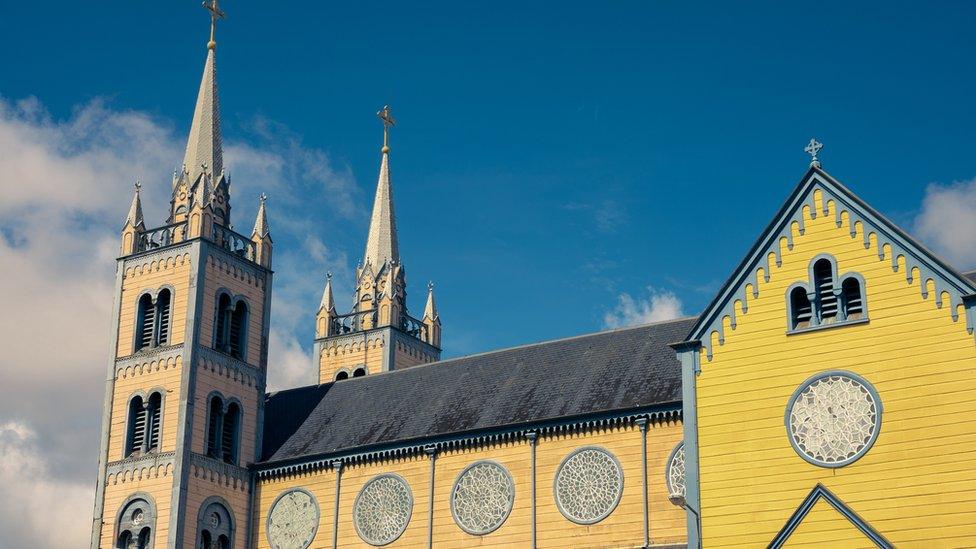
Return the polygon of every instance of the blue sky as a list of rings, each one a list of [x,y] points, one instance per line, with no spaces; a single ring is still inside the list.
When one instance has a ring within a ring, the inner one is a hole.
[[[434,279],[444,323],[446,354],[454,355],[601,329],[622,293],[647,300],[649,287],[678,296],[685,314],[701,310],[807,167],[803,147],[812,135],[824,142],[823,166],[890,217],[911,229],[929,183],[973,178],[976,106],[974,7],[971,3],[754,3],[749,6],[650,2],[578,3],[379,3],[263,2],[224,1],[229,17],[218,28],[218,67],[226,139],[263,145],[253,137],[255,120],[272,121],[305,147],[325,152],[333,167],[354,181],[357,206],[348,219],[335,219],[329,206],[312,201],[302,205],[318,222],[310,228],[328,248],[346,255],[335,275],[347,289],[365,238],[368,209],[376,177],[380,129],[373,113],[389,102],[400,122],[392,137],[392,164],[401,243],[415,315],[422,310],[424,282]],[[110,107],[149,113],[183,136],[189,123],[203,59],[208,17],[195,1],[158,3],[86,2],[7,3],[0,38],[0,94],[10,99],[36,96],[55,119],[69,116],[79,104],[102,97]],[[255,206],[250,197],[236,199],[236,223],[249,228]],[[167,186],[169,172],[136,174],[148,186]],[[299,263],[278,264],[279,278],[298,276]],[[300,246],[294,234],[276,238],[280,250]],[[270,212],[273,227],[285,215],[272,196]],[[299,339],[308,344],[313,327],[299,322]],[[312,316],[319,295],[309,295],[305,315]],[[320,280],[323,274],[312,269],[300,275]]]

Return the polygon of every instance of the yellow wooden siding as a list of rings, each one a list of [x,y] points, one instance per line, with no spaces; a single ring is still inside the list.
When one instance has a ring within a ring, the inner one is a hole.
[[[241,434],[239,448],[239,465],[244,466],[254,461],[254,450],[256,442],[256,419],[258,396],[256,388],[248,383],[246,378],[232,378],[232,370],[226,369],[217,370],[201,366],[197,371],[196,378],[193,430],[191,449],[194,453],[206,454],[207,426],[209,409],[208,398],[212,392],[216,391],[222,394],[226,402],[231,398],[236,398],[241,404],[242,408],[241,421]]]
[[[213,348],[215,343],[214,336],[214,325],[216,318],[217,292],[220,288],[228,289],[234,296],[241,295],[246,299],[248,310],[247,338],[245,356],[246,362],[255,367],[260,367],[263,330],[264,300],[264,281],[254,277],[245,269],[236,267],[233,262],[215,258],[211,256],[207,261],[203,300],[198,316],[201,328],[200,333],[200,345]]]
[[[103,523],[101,534],[101,547],[107,548],[114,547],[114,540],[120,507],[129,496],[139,492],[149,494],[154,501],[157,515],[154,530],[154,547],[165,547],[167,542],[167,534],[172,507],[171,500],[173,481],[172,464],[158,467],[145,467],[124,475],[109,475],[106,480],[106,486],[104,494]]]
[[[116,377],[113,392],[111,421],[109,435],[109,461],[124,459],[124,445],[127,434],[128,408],[132,396],[139,392],[147,396],[150,390],[161,388],[165,391],[161,417],[160,452],[170,452],[176,449],[176,435],[178,427],[180,384],[182,372],[182,357],[178,355],[171,358],[147,358],[144,362],[124,368]]]
[[[804,236],[794,227],[794,249],[782,248],[782,266],[772,265],[768,284],[760,274],[758,299],[747,292],[748,314],[737,309],[737,329],[731,330],[726,319],[725,345],[715,344],[711,362],[702,354],[702,372],[697,381],[703,537],[706,546],[754,546],[768,543],[814,486],[820,481],[898,546],[931,546],[935,539],[952,545],[976,527],[976,468],[971,467],[976,437],[964,413],[976,407],[976,354],[961,306],[958,321],[953,321],[947,299],[942,309],[936,307],[934,291],[923,300],[919,278],[906,282],[904,262],[893,272],[889,255],[879,260],[876,244],[865,250],[862,229],[851,239],[849,224],[836,227],[832,201],[829,215],[806,216]],[[819,468],[801,459],[791,447],[784,423],[785,408],[794,390],[809,377],[822,371],[844,369],[865,377],[878,390],[884,408],[882,430],[873,448],[857,462],[839,469]],[[792,282],[808,281],[810,260],[821,252],[835,256],[839,275],[855,271],[865,278],[869,323],[787,335],[786,289]]]
[[[201,506],[210,496],[219,496],[226,502],[233,518],[235,527],[233,547],[237,549],[246,549],[248,500],[247,483],[222,476],[212,471],[192,465],[188,484],[185,511],[184,547],[198,547],[198,518]]]
[[[795,548],[828,547],[842,549],[876,549],[876,545],[825,500],[820,499],[809,512],[784,544],[785,548]]]
[[[348,371],[351,377],[353,369],[357,366],[365,364],[370,374],[380,372],[383,364],[384,344],[380,335],[373,337],[365,337],[355,342],[341,345],[332,345],[324,347],[320,354],[319,360],[320,364],[320,383],[334,381],[336,373],[344,369]]]
[[[186,317],[191,263],[188,254],[182,254],[168,260],[156,260],[143,264],[127,266],[123,278],[116,354],[120,357],[132,354],[134,349],[135,336],[134,332],[138,306],[138,300],[143,291],[156,291],[167,285],[173,287],[171,307],[170,345],[183,343],[185,335]]]
[[[643,510],[641,456],[641,435],[636,426],[587,434],[540,438],[537,447],[537,538],[539,547],[639,547],[643,541]],[[438,547],[509,547],[530,545],[531,536],[531,449],[526,441],[470,450],[446,452],[437,455],[434,500],[434,545]],[[604,521],[588,526],[576,525],[561,515],[554,503],[553,480],[558,464],[574,449],[588,445],[602,446],[616,456],[624,470],[624,493],[617,508]],[[479,460],[493,460],[507,468],[515,484],[515,502],[511,513],[503,525],[485,536],[473,536],[462,531],[455,522],[450,510],[451,487],[463,468]],[[430,462],[422,457],[346,468],[342,474],[339,535],[340,547],[368,547],[359,539],[352,521],[352,504],[365,482],[377,475],[391,472],[401,475],[409,484],[414,497],[413,514],[404,535],[388,547],[426,547],[428,535],[427,516],[428,509]],[[648,486],[652,543],[680,543],[686,540],[684,512],[668,501],[665,480],[665,463],[675,445],[681,440],[681,423],[653,424],[648,431]],[[298,486],[312,492],[317,500],[321,515],[319,529],[311,547],[331,547],[335,477],[331,470],[258,482],[256,496],[259,510],[254,520],[257,547],[268,548],[266,521],[272,502],[285,490]]]

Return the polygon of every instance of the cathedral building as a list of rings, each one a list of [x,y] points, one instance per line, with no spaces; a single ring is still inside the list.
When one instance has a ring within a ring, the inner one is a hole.
[[[337,308],[328,274],[315,322],[314,354],[320,383],[267,394],[273,243],[263,196],[250,236],[231,229],[231,181],[223,166],[214,27],[223,12],[210,0],[211,34],[182,168],[173,175],[169,215],[162,226],[146,226],[138,184],[122,229],[115,285],[113,358],[108,364],[91,547],[100,548],[523,547],[527,548],[830,547],[963,547],[976,535],[976,429],[966,415],[976,407],[975,273],[963,274],[941,260],[822,169],[811,141],[812,163],[772,221],[702,315],[441,361],[441,322],[430,284],[421,317],[407,311],[407,273],[399,252],[390,163],[389,129],[395,124],[388,107],[379,112],[384,134],[374,205],[350,311]]]

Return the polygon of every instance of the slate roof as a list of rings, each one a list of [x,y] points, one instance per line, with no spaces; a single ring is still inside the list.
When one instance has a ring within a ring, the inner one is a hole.
[[[557,419],[660,406],[678,406],[681,399],[681,368],[669,344],[683,340],[697,319],[695,317],[597,333],[464,357],[397,371],[271,393],[266,398],[262,462],[291,462],[315,456],[343,453],[356,449],[538,423]]]

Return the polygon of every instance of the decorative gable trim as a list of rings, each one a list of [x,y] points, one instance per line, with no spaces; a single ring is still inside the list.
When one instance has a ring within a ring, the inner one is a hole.
[[[803,501],[774,539],[768,544],[768,549],[778,549],[782,547],[814,506],[821,498],[825,501],[854,525],[860,531],[878,547],[882,549],[893,549],[893,545],[888,540],[869,525],[851,509],[821,484],[818,484]]]
[[[748,313],[748,299],[759,296],[759,276],[769,283],[771,266],[770,257],[774,258],[776,266],[781,266],[781,253],[780,242],[785,239],[788,251],[793,249],[793,227],[795,223],[800,235],[805,233],[804,207],[808,207],[810,216],[829,215],[828,202],[833,201],[836,227],[843,226],[846,213],[851,238],[857,238],[859,224],[865,249],[876,246],[879,260],[890,259],[892,271],[899,271],[899,258],[904,259],[906,282],[913,283],[913,270],[918,268],[922,298],[927,299],[929,281],[934,282],[936,307],[943,308],[943,293],[948,293],[952,318],[958,320],[957,307],[964,303],[964,298],[976,293],[976,286],[970,281],[820,168],[811,167],[727,281],[711,304],[707,307],[688,335],[687,340],[700,340],[710,361],[712,357],[712,334],[717,333],[720,346],[725,342],[724,318],[729,318],[731,330],[736,328],[737,304],[743,314]],[[975,330],[972,315],[967,315],[967,328],[970,334]],[[820,200],[815,200],[815,191],[820,191]]]

